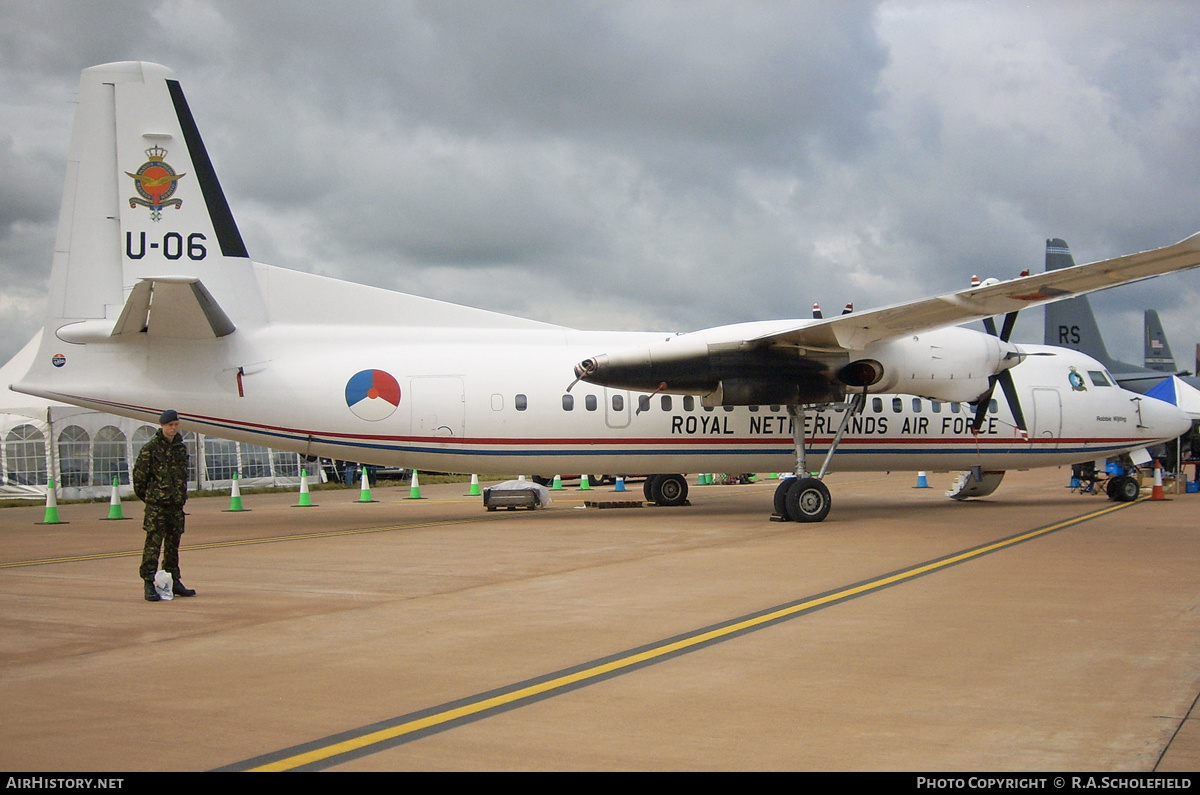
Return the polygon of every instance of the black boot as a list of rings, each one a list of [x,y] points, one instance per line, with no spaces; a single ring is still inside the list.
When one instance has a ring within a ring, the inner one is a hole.
[[[149,580],[144,581],[145,588],[144,593],[144,597],[146,601],[155,602],[160,601],[161,599],[156,590],[153,581]]]
[[[191,597],[196,595],[196,590],[187,588],[179,579],[174,579],[173,584],[173,595],[181,597]]]

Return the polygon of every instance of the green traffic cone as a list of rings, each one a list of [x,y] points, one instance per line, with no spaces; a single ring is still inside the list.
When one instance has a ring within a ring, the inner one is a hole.
[[[361,482],[360,497],[357,503],[370,503],[377,502],[372,497],[370,487],[368,468],[364,465],[361,469]]]
[[[472,475],[470,488],[467,496],[481,496],[481,490],[477,473]]]
[[[67,523],[61,521],[59,517],[58,510],[55,487],[53,479],[48,479],[47,492],[47,497],[44,517],[43,521],[35,524],[54,524]]]
[[[302,468],[301,473],[299,500],[293,507],[315,507],[311,500],[307,479],[307,471]]]
[[[240,491],[239,476],[237,472],[233,472],[231,480],[231,497],[230,506],[227,512],[241,512],[246,510],[243,505]]]
[[[411,499],[416,500],[423,499],[420,492],[420,488],[418,474],[417,470],[414,469],[412,475],[410,487],[410,496],[406,499]]]
[[[114,477],[112,483],[109,512],[106,520],[122,520],[127,518],[124,517],[118,489],[119,483],[118,478]]]

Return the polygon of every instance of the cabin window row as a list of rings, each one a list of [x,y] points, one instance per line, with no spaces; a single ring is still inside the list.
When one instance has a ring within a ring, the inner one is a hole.
[[[935,414],[942,413],[945,406],[949,407],[948,411],[953,414],[966,413],[974,413],[974,409],[968,404],[957,402],[946,403],[939,401],[927,401],[921,398],[914,397],[910,399],[913,413],[923,413],[924,405],[928,402],[929,411]],[[904,398],[894,396],[891,400],[891,412],[901,414],[904,410]],[[884,400],[878,396],[871,399],[871,411],[878,414],[884,412]],[[989,401],[988,412],[994,414],[998,412],[998,401],[994,398]]]
[[[974,413],[974,409],[968,404],[957,402],[943,402],[911,397],[911,410],[915,413],[923,413],[927,407],[930,412],[936,414],[946,411],[953,414]],[[654,401],[654,395],[637,395],[637,413],[649,411]],[[583,409],[587,411],[597,411],[601,405],[596,394],[583,395]],[[674,411],[676,396],[660,395],[657,402],[663,412]],[[697,403],[694,396],[686,395],[678,398],[683,411],[695,411]],[[576,395],[562,394],[561,403],[563,411],[574,411],[576,407]],[[619,393],[611,395],[612,410],[618,412],[625,411],[625,396]],[[892,413],[902,413],[905,408],[905,398],[895,396],[890,399]],[[527,394],[517,394],[514,398],[514,408],[518,411],[526,411],[528,407]],[[872,397],[869,410],[876,414],[885,412],[884,398]],[[493,409],[501,411],[503,404],[502,395],[495,394],[492,401]],[[994,414],[998,412],[998,401],[993,398],[989,403],[988,412]],[[784,409],[779,404],[766,407],[770,412],[777,413]],[[753,405],[748,407],[750,412],[762,411],[763,406]],[[723,411],[733,411],[733,406],[721,406]],[[835,405],[834,411],[843,411],[843,405]],[[701,407],[706,411],[715,411],[713,407]]]

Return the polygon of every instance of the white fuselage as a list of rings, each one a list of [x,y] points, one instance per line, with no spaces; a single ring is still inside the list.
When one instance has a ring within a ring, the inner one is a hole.
[[[578,383],[568,394],[573,364],[591,351],[630,345],[659,334],[532,329],[321,327],[293,325],[239,333],[221,341],[151,340],[120,344],[89,344],[73,386],[71,352],[58,384],[42,393],[116,413],[146,418],[168,405],[177,409],[190,426],[212,434],[320,456],[435,471],[537,474],[790,471],[796,466],[791,423],[782,405],[705,409],[698,398],[676,395],[648,395]],[[1187,422],[1173,406],[1105,384],[1102,366],[1087,356],[1063,349],[1027,346],[1054,355],[1030,357],[1012,370],[1029,426],[1028,437],[1018,432],[1002,394],[996,393],[997,412],[988,414],[978,437],[971,432],[973,407],[899,395],[869,395],[863,412],[852,419],[833,463],[833,470],[899,470],[1015,469],[1066,464],[1106,457],[1183,433]],[[841,405],[808,412],[805,431],[810,456],[824,456],[845,410]],[[395,379],[399,400],[347,393],[352,378],[365,371],[382,371]],[[98,387],[96,377],[103,372],[124,374]],[[242,367],[240,393],[236,361],[260,363]]]

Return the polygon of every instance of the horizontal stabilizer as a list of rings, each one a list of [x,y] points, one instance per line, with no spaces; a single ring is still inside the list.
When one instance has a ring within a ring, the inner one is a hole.
[[[165,339],[209,339],[223,337],[232,333],[236,327],[199,279],[192,277],[154,277],[140,280],[130,294],[112,333],[113,338],[144,332],[154,337]]]

